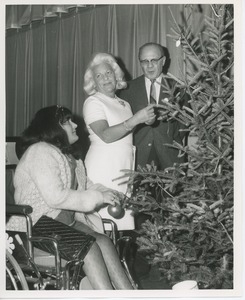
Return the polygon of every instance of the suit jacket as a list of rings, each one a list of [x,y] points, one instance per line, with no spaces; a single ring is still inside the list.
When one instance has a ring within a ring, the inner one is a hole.
[[[183,137],[179,131],[181,125],[176,121],[160,121],[156,120],[152,125],[141,124],[137,126],[134,132],[134,143],[136,147],[136,166],[138,165],[145,166],[149,156],[151,148],[153,144],[157,153],[160,164],[161,169],[172,166],[174,162],[184,162],[186,158],[182,157],[178,157],[179,151],[171,147],[166,146],[163,144],[173,144],[174,139],[177,143],[182,143]],[[130,103],[132,110],[134,114],[148,105],[148,101],[146,89],[144,76],[143,75],[128,83],[128,87],[124,90],[121,90],[119,96]],[[169,95],[163,93],[162,89],[160,92],[160,99],[169,98]]]

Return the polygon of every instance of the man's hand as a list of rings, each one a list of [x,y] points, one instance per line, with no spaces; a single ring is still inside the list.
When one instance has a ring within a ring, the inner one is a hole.
[[[158,108],[157,116],[157,120],[161,120],[162,121],[167,119],[168,117],[169,111],[166,109],[162,108]]]

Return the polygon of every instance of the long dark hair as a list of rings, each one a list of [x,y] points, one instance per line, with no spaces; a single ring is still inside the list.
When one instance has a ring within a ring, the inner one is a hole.
[[[40,141],[43,141],[51,144],[59,148],[64,154],[68,154],[72,153],[72,148],[68,141],[68,137],[65,131],[61,126],[63,124],[67,121],[72,118],[72,112],[68,108],[57,105],[41,108],[35,115],[30,124],[24,131],[21,137],[20,142],[20,146],[21,150],[20,156],[24,155],[23,154],[29,146]]]

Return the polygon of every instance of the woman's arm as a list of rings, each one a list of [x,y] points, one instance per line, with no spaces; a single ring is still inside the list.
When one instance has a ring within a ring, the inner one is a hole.
[[[112,204],[120,202],[115,198],[113,191],[107,191],[103,192],[96,190],[73,190],[65,187],[60,175],[64,174],[62,168],[66,167],[63,155],[56,150],[46,144],[44,147],[37,147],[33,149],[29,156],[30,157],[29,170],[30,176],[34,182],[41,196],[50,207],[60,209],[66,209],[84,212],[91,212],[105,203]],[[66,169],[66,175],[68,172]]]
[[[116,141],[120,139],[126,135],[135,128],[138,124],[148,122],[146,121],[155,120],[154,107],[150,105],[139,111],[133,116],[124,122],[121,123],[113,126],[109,126],[108,122],[105,120],[99,120],[89,124],[90,127],[96,135],[97,135],[106,143],[111,143]]]

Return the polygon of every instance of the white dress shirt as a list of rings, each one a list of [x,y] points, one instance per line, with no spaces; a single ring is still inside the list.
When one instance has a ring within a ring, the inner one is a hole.
[[[163,74],[162,74],[157,78],[155,80],[155,84],[154,82],[156,93],[156,101],[157,105],[159,103],[159,99],[161,84]],[[145,78],[145,84],[147,93],[148,101],[148,105],[150,102],[150,94],[151,80],[146,77]]]

